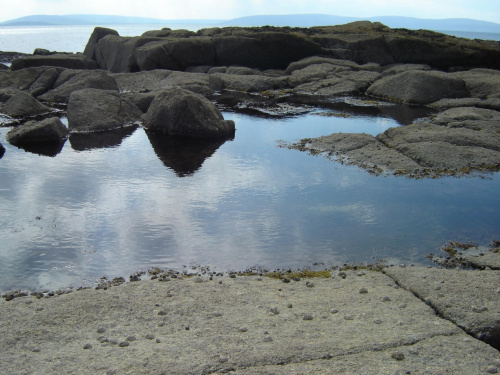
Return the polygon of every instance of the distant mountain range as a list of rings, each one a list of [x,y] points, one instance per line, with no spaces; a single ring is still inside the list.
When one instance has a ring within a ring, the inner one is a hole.
[[[278,26],[305,27],[335,25],[362,20],[367,20],[375,22],[380,22],[392,28],[424,29],[440,31],[462,31],[492,33],[500,33],[500,24],[491,22],[462,18],[434,19],[423,19],[408,17],[387,16],[362,18],[340,16],[321,14],[293,14],[291,15],[260,15],[237,18],[230,20],[200,19],[166,20],[152,18],[97,15],[68,15],[64,16],[36,15],[18,18],[0,23],[0,26],[33,26],[56,25],[97,25],[132,24],[156,24],[161,25],[194,24],[217,26],[263,26],[267,25]]]

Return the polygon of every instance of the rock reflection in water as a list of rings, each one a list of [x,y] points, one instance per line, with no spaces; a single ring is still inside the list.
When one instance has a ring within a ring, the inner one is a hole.
[[[200,169],[205,160],[213,155],[218,148],[228,140],[232,140],[235,138],[220,138],[214,139],[186,137],[174,137],[156,133],[146,132],[154,151],[163,164],[174,171],[180,177],[190,176]]]
[[[120,146],[124,139],[128,137],[134,133],[138,126],[131,126],[110,131],[87,133],[74,133],[70,134],[69,139],[72,148],[76,151],[85,151],[94,149],[114,147]]]
[[[58,155],[62,150],[66,141],[65,139],[60,142],[54,142],[39,144],[28,144],[20,146],[15,146],[23,150],[28,152],[42,156],[54,157]]]

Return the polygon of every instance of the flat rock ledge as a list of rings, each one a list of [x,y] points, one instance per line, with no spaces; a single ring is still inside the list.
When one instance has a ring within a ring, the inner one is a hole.
[[[337,133],[317,138],[303,139],[297,143],[283,145],[287,147],[316,154],[321,154],[345,164],[356,165],[375,174],[383,173],[408,176],[414,178],[447,176],[446,175],[460,176],[476,172],[495,172],[500,170],[500,113],[494,110],[466,107],[450,108],[434,116],[407,126],[391,128],[375,137],[367,134]]]
[[[493,347],[465,333],[453,320],[437,315],[434,309],[440,299],[453,310],[465,305],[472,325],[477,316],[499,316],[499,271],[453,271],[424,268],[396,268],[384,271],[346,270],[331,277],[283,281],[267,277],[247,276],[204,278],[200,277],[147,280],[126,283],[105,289],[86,289],[49,298],[30,296],[0,302],[2,367],[6,373],[95,374],[298,374],[321,373],[350,374],[422,373],[431,374],[473,374],[497,373],[500,368],[500,353]],[[427,303],[413,294],[428,287],[432,303]],[[474,286],[461,288],[464,282]],[[478,305],[478,313],[469,305]],[[479,312],[485,305],[488,311]]]

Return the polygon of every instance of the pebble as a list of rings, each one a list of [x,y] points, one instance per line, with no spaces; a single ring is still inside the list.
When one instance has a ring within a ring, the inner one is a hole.
[[[161,341],[158,337],[156,340],[156,343],[161,343]]]
[[[160,312],[159,310],[158,315],[163,316],[168,314],[168,312],[164,310],[161,311]]]
[[[337,314],[338,312],[338,310],[336,309],[331,309],[330,312],[332,314]]]
[[[311,282],[307,281],[309,282],[306,282],[306,287],[307,287],[311,288],[315,286],[315,284]]]
[[[150,334],[148,334],[144,337],[149,340],[153,340],[155,338],[154,335]]]
[[[270,314],[273,315],[278,315],[279,313],[279,311],[277,307],[271,307],[269,310]]]
[[[382,299],[382,302],[388,302],[392,300],[388,297],[388,296],[384,296]]]
[[[486,311],[489,309],[485,306],[480,306],[482,307],[476,306],[472,306],[472,311],[477,313],[481,313]]]
[[[311,314],[307,314],[307,313],[303,315],[303,320],[313,320],[313,316]]]
[[[346,279],[347,275],[345,272],[339,272],[339,276],[343,279]]]
[[[284,283],[290,283],[290,279],[286,278],[283,278],[282,281]]]
[[[401,361],[405,359],[405,357],[403,353],[399,352],[396,352],[392,354],[391,357],[392,358],[396,360]]]
[[[103,333],[107,330],[105,328],[101,327],[100,327],[97,329],[97,333]]]
[[[243,332],[248,332],[248,329],[245,327],[241,327],[240,329],[239,327],[239,332],[245,333]]]
[[[130,342],[135,341],[138,339],[134,336],[128,336],[126,339],[126,341]]]
[[[498,373],[498,369],[494,366],[489,366],[486,370],[487,373],[492,374],[496,374]]]
[[[91,349],[92,347],[92,345],[87,343],[87,345],[86,343],[83,347],[83,349]]]
[[[265,336],[263,341],[266,342],[272,342],[273,340],[271,336]]]
[[[159,324],[158,322],[158,327],[162,327],[165,326],[165,322],[160,322]]]
[[[230,360],[226,357],[222,356],[220,356],[218,360],[219,363],[226,363]]]
[[[289,308],[293,308],[293,305],[291,303],[286,306]]]
[[[119,347],[127,347],[131,344],[129,342],[125,341],[119,343]]]
[[[382,322],[382,320],[380,319],[375,319],[374,322],[376,324],[381,324]]]
[[[365,288],[361,288],[359,292],[361,294],[367,294],[368,292],[369,291]]]
[[[351,315],[345,315],[344,318],[346,320],[354,320],[354,317]]]

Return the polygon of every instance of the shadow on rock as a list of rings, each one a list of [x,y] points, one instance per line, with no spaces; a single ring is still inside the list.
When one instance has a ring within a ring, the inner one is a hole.
[[[85,151],[95,149],[115,147],[119,146],[123,141],[126,138],[132,135],[139,126],[130,126],[128,127],[109,131],[88,133],[70,133],[69,140],[72,148],[77,151]]]
[[[146,133],[156,154],[165,166],[175,171],[178,177],[183,177],[191,175],[200,169],[205,160],[213,155],[219,147],[228,140],[233,140],[233,137],[208,139],[206,138],[184,137],[177,137],[149,132]]]

